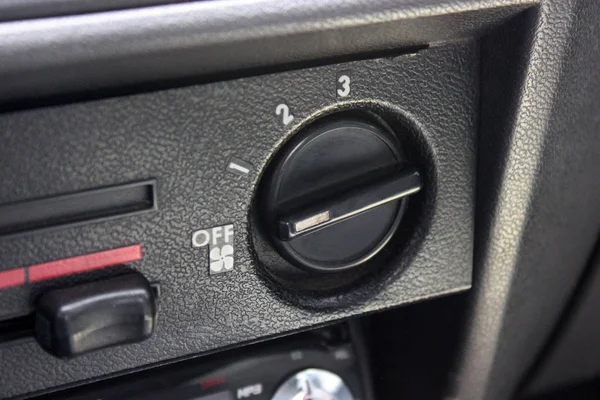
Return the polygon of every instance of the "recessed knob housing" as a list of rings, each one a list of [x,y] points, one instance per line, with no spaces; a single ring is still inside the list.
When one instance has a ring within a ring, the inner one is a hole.
[[[381,124],[352,117],[343,117],[321,122],[309,127],[292,139],[273,160],[261,182],[259,206],[260,220],[264,232],[281,256],[297,267],[310,271],[334,272],[357,267],[371,259],[388,243],[399,224],[405,211],[407,197],[421,190],[423,185],[420,173],[405,161],[401,145],[391,131]]]

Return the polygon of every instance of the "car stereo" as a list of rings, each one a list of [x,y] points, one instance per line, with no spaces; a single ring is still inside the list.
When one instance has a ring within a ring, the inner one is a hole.
[[[344,324],[299,334],[247,347],[241,351],[220,353],[205,357],[189,360],[71,389],[46,394],[38,399],[93,400],[103,399],[151,400],[166,399],[175,400],[290,400],[303,399],[370,400],[372,396],[368,392],[368,369],[366,355],[357,328]]]

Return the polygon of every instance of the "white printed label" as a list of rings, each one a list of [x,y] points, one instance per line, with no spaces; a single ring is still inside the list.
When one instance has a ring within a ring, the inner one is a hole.
[[[288,105],[284,103],[280,103],[282,104],[278,104],[275,111],[276,115],[281,117],[283,125],[287,126],[289,124],[294,120],[294,116],[292,114]]]
[[[244,399],[252,396],[256,396],[262,394],[263,392],[263,386],[260,382],[255,384],[249,385],[244,387],[238,388],[236,393],[237,395],[237,399]]]
[[[240,175],[246,175],[250,173],[252,169],[252,166],[247,162],[235,157],[232,157],[229,161],[228,165],[227,166],[228,171]]]
[[[350,71],[342,71],[338,73],[336,81],[336,93],[338,97],[343,98],[349,97],[351,93],[351,76]]]
[[[232,271],[234,267],[234,233],[233,224],[219,226],[208,229],[199,230],[192,233],[192,247],[204,247],[208,245],[209,249],[209,273],[212,275]]]

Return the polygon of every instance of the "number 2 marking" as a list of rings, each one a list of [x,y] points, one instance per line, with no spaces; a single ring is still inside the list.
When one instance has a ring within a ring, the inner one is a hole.
[[[290,123],[294,120],[294,116],[291,113],[289,108],[286,104],[282,103],[278,105],[277,106],[275,112],[277,116],[281,116],[282,118],[282,123],[287,126]]]
[[[338,82],[341,84],[341,88],[338,88],[337,91],[338,96],[343,97],[347,97],[350,93],[350,77],[347,75],[342,75],[338,78]]]

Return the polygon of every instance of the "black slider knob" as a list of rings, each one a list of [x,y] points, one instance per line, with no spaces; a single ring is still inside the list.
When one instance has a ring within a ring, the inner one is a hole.
[[[71,357],[95,350],[111,346],[142,341],[151,336],[155,326],[157,310],[155,294],[149,283],[141,274],[133,273],[127,275],[66,288],[51,290],[41,295],[36,304],[35,327],[35,336],[40,345],[50,353],[58,357]]]

